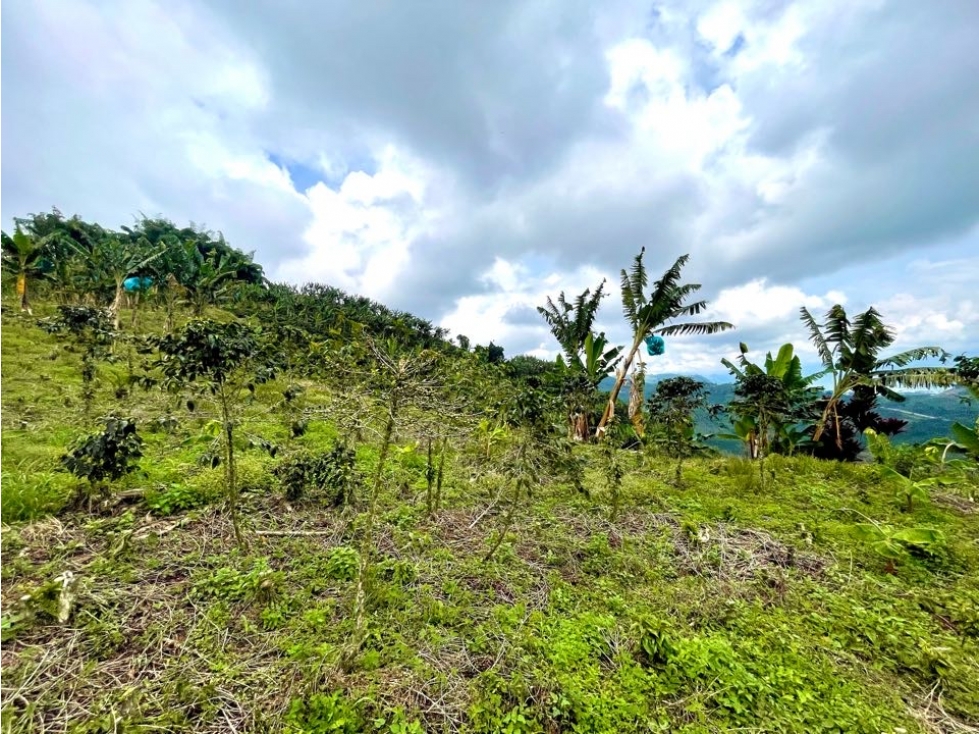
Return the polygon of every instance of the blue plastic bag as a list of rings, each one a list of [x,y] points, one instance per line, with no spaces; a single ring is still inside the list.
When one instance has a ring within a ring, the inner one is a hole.
[[[146,291],[153,285],[153,279],[148,277],[140,277],[134,276],[124,280],[123,286],[125,291],[131,293],[139,291]]]
[[[656,356],[664,354],[665,350],[665,342],[663,338],[657,335],[651,335],[645,339],[646,348],[649,355]]]

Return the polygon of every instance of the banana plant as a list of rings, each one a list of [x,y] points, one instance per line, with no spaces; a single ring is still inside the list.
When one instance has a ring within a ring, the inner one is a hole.
[[[146,268],[163,255],[166,247],[151,248],[145,238],[136,243],[126,242],[115,236],[107,236],[95,244],[91,253],[80,247],[76,247],[80,255],[91,258],[92,265],[111,281],[114,288],[114,298],[109,310],[113,320],[113,328],[118,331],[120,327],[120,314],[124,300],[126,279]]]
[[[647,296],[645,291],[648,283],[648,278],[643,259],[646,248],[642,248],[629,271],[621,270],[621,292],[624,314],[633,331],[633,342],[615,379],[602,417],[596,429],[596,435],[600,436],[605,430],[607,424],[614,414],[618,396],[639,350],[646,338],[654,334],[664,336],[694,334],[713,334],[733,328],[732,324],[723,321],[670,323],[676,319],[699,314],[707,308],[706,300],[688,302],[688,298],[701,288],[701,284],[680,284],[681,271],[689,259],[689,255],[683,255],[654,283],[652,292]]]
[[[855,528],[857,538],[865,542],[879,555],[888,561],[886,569],[889,573],[895,572],[895,562],[909,557],[909,549],[915,549],[933,554],[943,548],[946,542],[943,533],[938,529],[923,527],[897,529],[889,525],[871,521],[857,524]]]
[[[979,461],[979,420],[977,420],[976,426],[971,429],[964,425],[957,422],[953,423],[950,430],[951,432],[952,440],[947,446],[967,454],[977,461]]]
[[[803,377],[800,357],[794,354],[794,346],[789,343],[782,345],[774,359],[771,352],[767,352],[763,366],[752,362],[746,356],[750,350],[742,341],[737,365],[724,357],[721,361],[740,384],[751,376],[764,375],[777,379],[782,387],[786,403],[791,408],[786,420],[776,419],[766,437],[759,433],[757,416],[749,413],[740,414],[732,425],[733,433],[725,434],[725,438],[742,440],[747,444],[750,458],[758,458],[760,452],[769,450],[790,455],[797,448],[809,442],[807,429],[799,426],[806,423],[811,406],[819,397],[822,391],[814,384],[827,374],[825,370]]]
[[[32,314],[28,293],[28,279],[41,275],[40,264],[45,248],[45,241],[34,237],[23,231],[19,223],[12,236],[3,235],[2,261],[4,269],[16,276],[16,291],[20,298],[20,310]]]
[[[193,274],[184,285],[195,316],[202,315],[205,305],[218,303],[227,293],[229,282],[235,279],[237,272],[237,264],[224,254],[211,253],[206,257],[200,253],[195,242],[190,242],[187,246],[191,258]]]
[[[935,476],[915,481],[901,474],[891,467],[881,466],[883,474],[898,488],[898,495],[904,503],[907,513],[913,511],[915,501],[922,503],[929,501],[929,489],[939,483],[939,479]]]
[[[823,324],[819,324],[805,307],[801,307],[801,319],[807,327],[827,374],[832,375],[833,386],[825,402],[813,435],[814,441],[819,442],[828,425],[834,428],[836,447],[843,448],[843,421],[849,421],[859,434],[869,427],[884,433],[894,433],[902,426],[885,426],[873,410],[879,396],[899,403],[905,399],[895,388],[927,388],[952,386],[959,381],[953,370],[935,367],[908,366],[917,361],[929,358],[948,358],[946,352],[936,345],[910,349],[888,357],[881,357],[880,352],[895,341],[895,333],[884,322],[879,312],[872,307],[857,315],[850,321],[843,306],[836,304],[828,311]]]
[[[586,440],[590,432],[589,423],[590,406],[593,402],[599,383],[620,363],[623,346],[610,346],[604,333],[595,333],[592,329],[604,291],[605,280],[593,291],[588,288],[570,303],[562,290],[555,302],[549,296],[546,305],[537,309],[561,346],[562,353],[558,358],[559,364],[566,365],[573,379],[568,380],[566,393],[570,437],[581,441]]]

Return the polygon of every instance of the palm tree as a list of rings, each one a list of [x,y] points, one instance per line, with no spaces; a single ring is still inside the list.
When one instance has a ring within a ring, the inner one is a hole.
[[[633,331],[633,342],[621,369],[617,373],[604,413],[595,433],[600,434],[614,414],[617,399],[630,368],[643,341],[651,335],[656,334],[667,336],[693,334],[712,334],[734,328],[732,324],[720,321],[706,322],[666,323],[675,319],[699,314],[708,307],[705,300],[686,303],[688,297],[701,288],[701,284],[680,284],[681,270],[688,260],[690,255],[680,256],[655,284],[653,290],[647,299],[645,292],[648,280],[643,260],[645,247],[635,258],[631,271],[621,270],[621,288],[624,313]]]
[[[850,321],[843,306],[836,304],[829,310],[822,325],[818,324],[806,307],[801,307],[801,319],[805,323],[825,369],[825,373],[833,375],[833,387],[822,407],[822,413],[814,431],[813,440],[818,442],[829,425],[834,430],[837,449],[842,451],[844,440],[844,420],[860,433],[871,427],[879,433],[897,433],[903,426],[903,421],[888,423],[873,411],[879,396],[899,403],[905,399],[895,388],[930,388],[954,385],[958,379],[952,371],[935,367],[908,367],[911,363],[929,358],[946,358],[946,352],[938,346],[918,347],[882,359],[878,353],[894,342],[894,331],[884,323],[878,311],[871,307]],[[850,399],[843,402],[849,392]]]
[[[39,264],[45,249],[46,239],[40,240],[23,231],[18,223],[12,236],[4,236],[2,257],[4,269],[10,269],[17,279],[16,291],[20,297],[21,310],[32,314],[28,294],[28,278],[40,274]]]

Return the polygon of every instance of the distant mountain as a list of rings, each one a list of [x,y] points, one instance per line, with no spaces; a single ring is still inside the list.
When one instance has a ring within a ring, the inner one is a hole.
[[[971,427],[979,414],[979,405],[974,400],[971,405],[963,400],[968,394],[963,388],[951,388],[940,392],[924,391],[905,392],[905,401],[899,403],[880,399],[877,409],[883,417],[898,418],[909,422],[903,431],[892,439],[895,444],[923,443],[933,438],[947,436],[952,422],[958,422]],[[734,398],[734,383],[715,383],[701,376],[688,375],[706,384],[712,404],[728,405]],[[722,418],[712,423],[704,414],[697,419],[697,429],[704,433],[724,433],[729,431],[729,424]],[[653,394],[659,381],[681,375],[670,373],[646,376],[645,392],[647,398]],[[736,452],[741,450],[740,442],[715,439],[708,442],[723,451]],[[613,384],[612,377],[607,377],[600,384],[600,389],[607,392]],[[624,388],[619,400],[625,400],[629,390]]]

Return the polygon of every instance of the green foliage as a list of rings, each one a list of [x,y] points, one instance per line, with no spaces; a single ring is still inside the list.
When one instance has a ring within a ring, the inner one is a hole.
[[[898,446],[894,445],[887,435],[878,433],[869,427],[863,432],[867,442],[867,447],[876,462],[892,469],[904,476],[909,476],[918,466],[924,462],[924,457],[920,448],[907,445]]]
[[[104,491],[105,482],[116,480],[135,469],[135,464],[142,455],[143,439],[138,435],[135,422],[130,418],[121,418],[112,416],[107,419],[103,430],[80,438],[61,459],[63,466],[78,478],[86,480],[89,488],[89,494],[80,498],[86,498],[90,501],[96,491]]]
[[[621,505],[621,496],[622,480],[625,472],[617,451],[611,439],[607,437],[601,444],[601,462],[600,467],[611,501],[610,516],[613,521],[617,519]]]
[[[966,454],[969,458],[979,462],[979,420],[977,420],[977,426],[971,429],[957,422],[952,425],[950,429],[952,440],[948,445],[948,449]]]
[[[633,624],[631,634],[637,642],[637,658],[643,665],[653,667],[661,667],[668,663],[677,653],[674,632],[663,622],[657,619],[643,618]]]
[[[236,477],[234,429],[236,411],[240,409],[243,389],[253,396],[257,385],[275,378],[276,367],[268,351],[270,347],[258,330],[241,321],[223,323],[210,320],[193,320],[178,333],[165,335],[155,340],[161,356],[155,365],[164,375],[168,387],[172,390],[196,383],[201,390],[210,395],[221,412],[225,478],[228,503],[238,544],[243,545],[244,541],[239,522],[238,508],[240,491]]]
[[[212,392],[217,392],[220,385],[228,383],[238,372],[248,372],[252,381],[246,384],[266,381],[274,377],[274,367],[270,364],[264,352],[267,347],[261,340],[260,332],[242,321],[221,322],[200,319],[189,322],[179,334],[167,334],[156,341],[162,357],[156,365],[167,378],[179,385],[200,381]]]
[[[682,461],[694,453],[698,445],[695,429],[694,412],[708,408],[708,393],[705,385],[701,382],[682,376],[663,380],[657,384],[656,392],[648,400],[648,409],[652,441],[660,445],[669,456],[677,459],[675,481],[679,484],[682,478]]]
[[[110,314],[103,309],[84,306],[58,306],[58,316],[40,320],[37,324],[45,331],[56,334],[65,333],[73,343],[73,347],[82,351],[80,370],[82,384],[82,396],[86,414],[90,412],[95,393],[98,361],[109,357],[115,336],[110,319]]]
[[[328,553],[325,569],[326,576],[331,579],[342,581],[351,581],[357,577],[360,561],[360,554],[353,548],[342,546],[333,549]]]
[[[261,353],[270,345],[282,381],[256,382],[254,364],[230,371],[224,384],[202,373],[191,384],[173,377],[181,397],[150,389],[132,407],[141,427],[192,399],[195,407],[166,429],[147,434],[142,448],[145,495],[126,494],[132,512],[90,519],[73,512],[2,528],[5,731],[360,731],[679,732],[746,731],[867,733],[965,728],[979,721],[975,515],[968,499],[934,489],[931,503],[915,503],[913,523],[893,499],[900,482],[873,465],[829,463],[807,456],[768,456],[772,484],[756,493],[758,463],[718,456],[686,459],[683,490],[616,447],[630,425],[596,448],[567,441],[567,368],[527,358],[493,363],[440,344],[435,330],[412,333],[409,321],[326,296],[289,300],[298,290],[234,286],[226,303],[255,324]],[[13,490],[35,503],[25,513],[55,509],[75,479],[53,471],[78,422],[77,409],[64,403],[80,381],[72,366],[46,358],[58,345],[8,308],[4,313],[3,508],[6,523]],[[272,474],[294,458],[323,456],[353,435],[359,450],[345,465],[373,479],[357,511],[329,512],[316,502],[285,503],[272,489],[286,482]],[[255,556],[229,546],[218,508],[203,506],[226,491],[225,467],[201,467],[199,453],[227,436],[219,399],[223,384],[229,403],[242,516],[257,527]],[[951,475],[962,463],[938,446],[918,453],[907,473],[897,451],[885,462],[912,479]],[[611,519],[574,485],[602,486],[603,478],[621,506]],[[102,304],[113,294],[64,288],[51,279],[37,292]],[[446,503],[429,513],[420,493],[443,472]],[[149,302],[141,324],[148,334],[165,330],[166,309]],[[881,533],[859,543],[851,513],[875,518]],[[899,569],[876,558],[877,543],[903,549]],[[288,445],[284,462],[247,447]],[[307,431],[289,441],[290,424],[308,418]],[[304,317],[320,336],[303,342]],[[106,377],[121,380],[123,370],[109,362]],[[195,507],[199,510],[165,520],[154,517]],[[101,394],[93,407],[103,411],[112,398]],[[451,461],[439,462],[440,445],[447,446]],[[205,304],[218,322],[231,317]],[[80,240],[102,236],[79,227]],[[142,228],[152,247],[164,241]]]
[[[57,513],[70,497],[76,480],[66,473],[52,469],[40,468],[34,461],[25,466],[3,470],[0,482],[3,494],[2,505],[2,522],[7,523],[30,520]]]
[[[880,556],[891,561],[906,559],[912,550],[931,554],[939,553],[946,545],[945,536],[939,530],[924,527],[908,528],[895,528],[889,525],[871,522],[855,525],[856,537],[866,543]]]
[[[35,237],[23,230],[21,224],[17,222],[12,237],[3,232],[2,239],[2,258],[3,274],[13,274],[17,279],[17,291],[20,298],[20,304],[21,310],[31,312],[28,279],[43,275],[44,271],[42,265],[43,259],[47,253],[46,240]]]
[[[781,394],[778,401],[783,409],[776,414],[767,413],[768,430],[760,431],[759,406],[753,401],[736,401],[730,407],[735,416],[732,426],[735,433],[726,437],[745,441],[751,459],[770,452],[791,455],[798,447],[808,445],[807,429],[815,418],[815,405],[823,390],[812,385],[824,375],[825,371],[806,376],[802,374],[801,361],[791,344],[783,344],[774,358],[770,352],[766,354],[764,365],[758,365],[747,360],[748,346],[740,344],[739,367],[726,359],[721,360],[735,378],[738,386],[742,386],[742,393],[753,389],[744,386],[745,381],[764,375],[780,382]]]
[[[267,559],[259,557],[244,571],[226,565],[206,572],[193,584],[193,593],[200,597],[209,597],[230,602],[255,602],[266,603],[276,596],[284,581],[283,573],[270,570]]]
[[[932,357],[947,358],[945,351],[937,346],[915,348],[887,357],[878,354],[894,342],[894,333],[873,307],[855,316],[851,323],[844,308],[837,304],[829,310],[820,326],[804,306],[801,310],[801,317],[819,354],[826,373],[833,376],[833,388],[821,406],[821,415],[813,433],[818,455],[830,458],[854,459],[860,450],[856,437],[868,428],[889,436],[901,430],[906,422],[893,419],[882,419],[874,410],[878,397],[900,402],[905,399],[895,388],[917,388],[955,385],[957,379],[954,372],[943,368],[909,367],[913,362]],[[829,441],[822,441],[823,433],[828,433]]]
[[[212,497],[194,486],[175,483],[158,492],[150,493],[146,499],[146,506],[157,515],[165,516],[203,506],[212,500]]]
[[[287,458],[277,465],[274,471],[279,478],[287,499],[291,501],[301,500],[312,489],[320,490],[329,506],[341,507],[353,502],[362,479],[355,462],[355,452],[342,444],[338,444],[328,452],[316,453],[302,452]]]
[[[888,466],[883,466],[882,471],[883,475],[897,488],[898,495],[905,505],[908,512],[913,510],[915,502],[923,503],[929,500],[929,489],[938,483],[938,477],[930,477],[915,481],[907,477]]]
[[[974,398],[979,398],[979,357],[969,357],[965,355],[958,355],[953,360],[955,367],[951,369],[959,383],[966,387]]]
[[[364,730],[364,722],[356,707],[338,692],[330,694],[315,693],[303,699],[296,699],[291,702],[285,718],[285,733],[290,734],[361,734]]]

